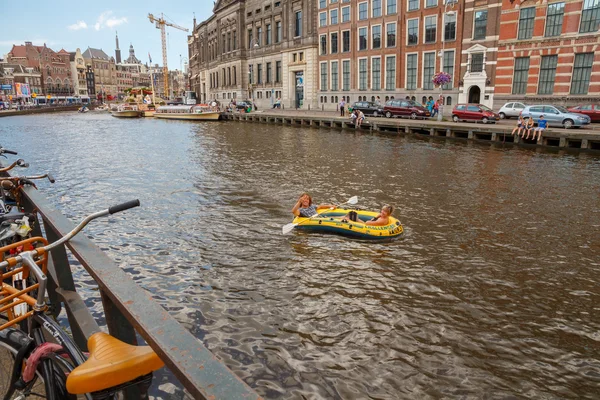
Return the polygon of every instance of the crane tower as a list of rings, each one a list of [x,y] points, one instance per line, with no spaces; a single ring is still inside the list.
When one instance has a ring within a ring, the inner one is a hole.
[[[163,63],[163,68],[164,90],[166,96],[168,96],[169,92],[167,54],[167,48],[165,26],[169,26],[183,31],[188,32],[188,29],[166,21],[162,12],[160,18],[155,18],[152,13],[147,15],[151,23],[155,23],[156,28],[161,30],[162,51]]]

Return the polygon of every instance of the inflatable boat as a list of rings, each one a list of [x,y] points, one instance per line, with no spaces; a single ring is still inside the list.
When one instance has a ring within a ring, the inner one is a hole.
[[[342,209],[335,209],[323,211],[317,216],[312,218],[298,217],[294,218],[293,223],[298,225],[294,228],[299,230],[323,233],[332,233],[360,239],[375,240],[393,239],[403,235],[403,227],[398,219],[390,216],[390,224],[383,226],[370,226],[351,221],[343,222],[340,220],[351,211],[355,211],[358,215],[359,219],[364,222],[369,221],[380,213],[362,210]]]

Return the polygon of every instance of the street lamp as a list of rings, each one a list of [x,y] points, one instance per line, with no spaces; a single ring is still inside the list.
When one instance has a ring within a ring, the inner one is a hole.
[[[442,25],[444,28],[442,36],[442,49],[438,55],[440,58],[440,72],[444,72],[444,64],[445,42],[445,29],[444,25]],[[453,8],[457,0],[445,0],[445,3],[443,16],[454,16],[458,14],[454,11],[448,11],[448,7]],[[439,100],[443,100],[439,106],[437,120],[442,122],[445,99],[443,99],[443,86],[441,83],[440,88],[440,96]],[[456,20],[455,22],[455,33],[456,31]],[[444,20],[441,21],[444,23]]]
[[[252,84],[252,70],[251,65],[252,64],[248,63],[248,90],[251,102],[252,101],[254,101],[253,91]],[[260,47],[257,38],[252,38],[249,43],[249,50],[251,50],[256,49]]]

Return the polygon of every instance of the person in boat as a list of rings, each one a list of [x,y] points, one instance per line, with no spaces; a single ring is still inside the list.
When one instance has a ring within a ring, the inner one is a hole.
[[[331,204],[326,204],[314,205],[311,196],[307,193],[303,193],[298,200],[294,206],[291,211],[296,217],[311,217],[318,213],[318,210],[329,208],[336,208],[336,206]]]
[[[393,206],[387,204],[382,207],[381,212],[370,220],[365,222],[359,219],[356,211],[350,211],[347,215],[342,218],[342,222],[347,222],[351,221],[356,223],[363,224],[369,226],[382,226],[389,225],[390,221],[390,217],[394,210]]]

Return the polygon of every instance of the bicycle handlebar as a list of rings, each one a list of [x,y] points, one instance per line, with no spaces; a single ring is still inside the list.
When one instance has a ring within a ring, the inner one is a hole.
[[[22,167],[24,168],[29,167],[29,164],[27,163],[22,159],[18,159],[10,165],[6,167],[2,168],[0,168],[0,172],[6,172],[12,169],[16,166]]]
[[[5,149],[1,149],[1,153],[16,155],[17,155],[19,154],[15,151]]]
[[[70,240],[76,235],[91,221],[97,218],[122,211],[139,206],[141,202],[137,199],[117,205],[111,207],[105,210],[91,214],[86,217],[72,230],[58,240],[45,246],[34,249],[29,251],[25,251],[14,257],[11,257],[0,263],[0,273],[7,267],[11,265],[14,266],[24,262],[29,267],[31,271],[36,277],[40,286],[38,292],[37,301],[34,309],[40,310],[45,307],[45,303],[44,299],[46,290],[47,278],[43,271],[38,267],[33,258],[34,256],[42,255],[56,247]]]

